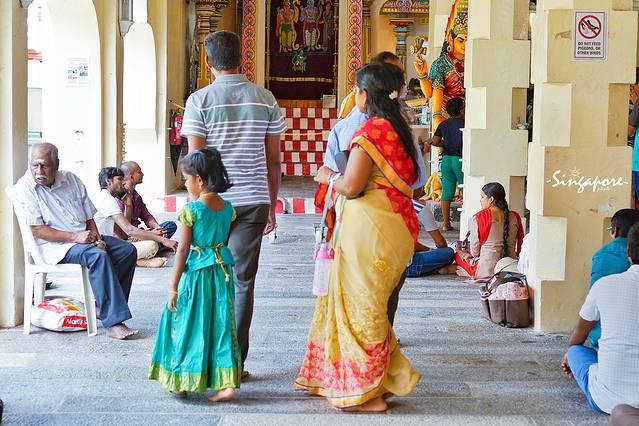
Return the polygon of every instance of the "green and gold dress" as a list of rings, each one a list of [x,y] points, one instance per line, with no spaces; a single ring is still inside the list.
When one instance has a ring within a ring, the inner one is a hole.
[[[149,378],[160,382],[165,389],[174,392],[203,392],[209,389],[219,390],[229,388],[240,388],[241,356],[237,340],[234,311],[233,256],[226,245],[234,212],[230,203],[225,202],[224,208],[218,211],[210,210],[202,201],[189,202],[177,217],[184,225],[192,228],[192,243],[183,274],[178,285],[177,312],[173,313],[166,306],[161,317],[149,371]]]

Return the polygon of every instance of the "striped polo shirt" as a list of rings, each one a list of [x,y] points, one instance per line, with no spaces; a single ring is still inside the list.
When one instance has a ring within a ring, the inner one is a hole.
[[[267,135],[279,135],[286,130],[286,124],[276,100],[271,92],[250,82],[243,74],[228,74],[217,77],[214,83],[193,93],[187,100],[182,129],[182,136],[198,136],[206,138],[206,144],[219,150],[233,187],[221,196],[236,206],[270,204],[265,151],[265,139]]]

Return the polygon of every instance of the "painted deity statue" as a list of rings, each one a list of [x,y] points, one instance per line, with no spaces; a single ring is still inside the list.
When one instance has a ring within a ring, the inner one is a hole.
[[[298,49],[300,47],[295,42],[297,35],[294,24],[298,21],[299,17],[298,1],[294,1],[292,8],[289,0],[284,0],[282,7],[278,9],[276,24],[276,35],[279,39],[280,47],[280,52],[290,52]]]
[[[320,19],[319,23],[323,24],[322,45],[317,47],[325,51],[329,50],[329,41],[332,39],[334,30],[334,14],[331,1],[327,1],[324,6],[325,8]]]
[[[302,10],[300,19],[303,23],[303,32],[304,46],[307,50],[312,51],[316,50],[316,44],[319,40],[319,33],[318,24],[321,12],[319,8],[314,5],[314,0],[307,0],[307,5]]]
[[[420,83],[421,88],[425,96],[431,99],[431,106],[433,114],[433,131],[443,121],[449,117],[444,107],[448,100],[455,97],[465,98],[464,79],[464,66],[465,50],[468,31],[468,0],[456,0],[449,16],[445,39],[440,56],[434,61],[429,72],[427,65],[421,54],[417,54],[414,64]]]

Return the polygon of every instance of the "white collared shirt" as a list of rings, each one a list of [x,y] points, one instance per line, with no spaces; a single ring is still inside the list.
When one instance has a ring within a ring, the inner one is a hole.
[[[581,318],[588,321],[601,321],[602,336],[599,341],[598,362],[590,367],[589,372],[588,385],[591,396],[599,408],[610,414],[615,405],[624,403],[639,408],[639,265],[633,265],[625,272],[604,277],[594,283],[580,311]]]
[[[81,232],[87,229],[86,222],[94,217],[96,210],[87,193],[86,188],[80,179],[72,173],[67,171],[58,171],[53,184],[50,188],[36,183],[28,169],[24,176],[19,179],[14,187],[14,193],[17,201],[22,207],[26,214],[26,224],[32,226],[46,225],[58,230],[68,232]],[[51,242],[38,238],[34,238],[46,263],[51,264],[56,264],[62,260],[68,251],[76,243],[67,243]]]

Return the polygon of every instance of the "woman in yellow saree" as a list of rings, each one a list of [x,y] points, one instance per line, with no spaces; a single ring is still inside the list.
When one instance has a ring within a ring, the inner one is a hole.
[[[349,160],[343,177],[321,168],[316,179],[323,184],[334,179],[334,189],[346,198],[341,206],[341,222],[338,234],[332,238],[335,256],[330,275],[328,295],[318,299],[311,327],[306,353],[294,387],[325,397],[335,408],[351,411],[381,412],[387,409],[386,397],[393,395],[405,396],[413,390],[420,377],[400,351],[387,315],[388,299],[413,255],[419,227],[411,202],[412,194],[411,185],[417,177],[416,152],[410,129],[403,117],[397,97],[404,80],[401,70],[392,64],[369,64],[357,72],[356,99],[357,107],[371,118],[361,125],[351,141]]]

